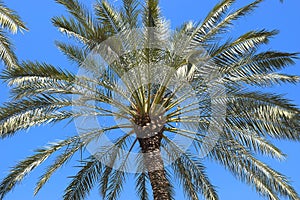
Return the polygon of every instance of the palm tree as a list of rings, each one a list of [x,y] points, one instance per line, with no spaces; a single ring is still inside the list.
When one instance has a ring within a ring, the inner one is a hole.
[[[12,67],[16,65],[17,64],[17,60],[16,56],[13,51],[12,45],[6,35],[6,30],[11,33],[14,34],[18,32],[18,31],[27,30],[26,26],[24,24],[21,20],[19,16],[12,10],[5,6],[3,2],[1,0],[0,2],[0,28],[1,26],[0,33],[0,59],[4,61],[5,65],[8,67]]]
[[[120,10],[115,8],[105,0],[97,1],[94,6],[94,16],[78,0],[55,0],[66,7],[71,17],[53,17],[53,24],[63,33],[76,40],[76,45],[57,41],[57,46],[68,58],[78,66],[81,72],[77,74],[45,63],[33,62],[23,62],[17,67],[5,70],[2,76],[12,87],[11,91],[13,100],[0,108],[0,138],[7,138],[22,130],[47,123],[55,123],[65,120],[76,121],[80,135],[75,135],[37,150],[35,154],[19,162],[0,184],[0,193],[1,199],[34,169],[56,152],[61,152],[38,181],[35,190],[36,195],[54,172],[70,160],[75,153],[88,148],[93,142],[100,146],[105,137],[109,137],[113,144],[103,145],[92,156],[88,156],[79,162],[80,168],[77,174],[72,177],[70,183],[64,191],[63,199],[84,199],[98,183],[103,199],[117,199],[129,172],[135,172],[136,190],[140,199],[149,199],[147,184],[151,184],[154,200],[173,200],[172,178],[179,179],[187,199],[219,199],[216,191],[206,174],[203,155],[223,166],[233,174],[237,179],[254,187],[258,193],[268,199],[277,200],[283,197],[294,200],[300,198],[285,176],[276,171],[255,157],[258,154],[282,160],[286,157],[277,147],[273,145],[271,139],[277,139],[299,141],[299,125],[300,113],[298,108],[280,95],[257,91],[252,86],[270,86],[282,83],[297,83],[300,77],[275,72],[295,63],[298,54],[275,51],[259,51],[260,46],[267,43],[278,32],[264,30],[250,31],[233,40],[221,37],[229,28],[233,21],[253,11],[262,0],[257,0],[233,12],[228,11],[234,0],[224,0],[217,4],[201,24],[186,23],[173,32],[169,31],[168,23],[162,18],[157,0],[147,0],[143,6],[136,0],[123,0],[123,6]],[[89,119],[101,120],[100,127],[87,127]],[[189,141],[188,147],[181,141],[185,140]],[[132,164],[131,155],[136,155]]]

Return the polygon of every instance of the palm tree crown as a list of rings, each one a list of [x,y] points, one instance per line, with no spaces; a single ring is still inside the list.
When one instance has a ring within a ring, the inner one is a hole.
[[[76,45],[72,43],[56,42],[57,47],[73,62],[80,68],[77,74],[45,63],[33,62],[24,62],[16,67],[5,70],[2,76],[12,87],[13,101],[5,104],[0,108],[0,138],[12,137],[18,131],[43,124],[69,120],[75,121],[79,134],[41,148],[33,155],[19,162],[0,184],[0,196],[4,197],[18,183],[35,168],[40,165],[54,153],[61,152],[40,178],[35,189],[36,195],[55,171],[71,159],[74,154],[82,149],[89,149],[93,145],[98,147],[94,153],[80,162],[80,168],[64,192],[63,199],[84,199],[97,183],[103,199],[117,199],[128,173],[134,173],[137,194],[141,200],[149,199],[148,186],[150,182],[155,200],[168,200],[174,198],[172,178],[179,179],[187,199],[219,199],[216,189],[207,176],[203,158],[205,156],[223,166],[238,179],[254,187],[258,193],[268,199],[277,200],[282,196],[294,200],[300,198],[285,176],[276,171],[254,156],[260,154],[281,160],[286,156],[269,140],[273,138],[299,141],[299,125],[300,113],[298,108],[280,95],[256,91],[251,86],[270,86],[282,83],[298,83],[299,77],[275,72],[293,64],[298,54],[275,51],[259,51],[260,46],[267,43],[278,32],[264,30],[250,31],[233,40],[221,37],[227,32],[232,22],[253,11],[262,0],[258,0],[235,11],[229,12],[234,0],[224,0],[217,4],[201,23],[185,23],[175,31],[169,31],[168,23],[162,18],[157,0],[148,0],[143,4],[136,0],[123,0],[123,8],[115,9],[108,1],[102,0],[96,1],[93,15],[78,0],[55,0],[65,6],[71,17],[53,17],[53,24],[63,33],[77,41]],[[99,126],[89,126],[89,120],[101,121]],[[104,143],[105,138],[109,138],[114,143]]]
[[[7,67],[12,67],[16,65],[17,64],[17,60],[16,56],[13,51],[12,46],[12,45],[6,35],[5,29],[6,30],[13,34],[17,33],[20,30],[27,30],[26,26],[25,25],[21,20],[19,16],[14,11],[10,9],[6,6],[4,4],[1,0],[0,3],[0,28],[1,26],[0,33],[0,57],[4,62]]]

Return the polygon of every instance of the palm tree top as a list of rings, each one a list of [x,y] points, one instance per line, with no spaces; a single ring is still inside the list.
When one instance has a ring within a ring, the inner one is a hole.
[[[275,30],[269,31],[265,29],[250,31],[234,39],[228,39],[224,36],[233,22],[253,11],[263,0],[257,0],[237,10],[230,9],[235,0],[224,0],[217,4],[201,23],[185,23],[174,31],[170,31],[169,25],[161,14],[158,0],[148,0],[143,3],[136,0],[122,0],[123,7],[118,9],[106,0],[95,1],[93,14],[83,4],[76,0],[55,0],[69,11],[70,17],[61,16],[52,18],[53,24],[59,31],[75,40],[75,43],[55,42],[59,50],[78,66],[78,73],[45,63],[28,61],[20,63],[17,67],[6,69],[1,76],[11,87],[12,100],[0,107],[0,138],[11,137],[22,130],[39,125],[64,121],[75,121],[79,133],[37,150],[35,154],[19,162],[0,184],[0,198],[4,197],[34,169],[56,153],[60,153],[37,182],[34,193],[37,194],[54,173],[83,149],[91,151],[91,144],[98,144],[96,151],[79,162],[79,169],[64,192],[63,199],[85,199],[91,190],[98,185],[99,190],[104,199],[117,199],[121,191],[129,172],[134,173],[138,198],[145,200],[150,198],[148,188],[150,183],[155,200],[168,200],[174,198],[173,179],[178,179],[185,193],[187,199],[219,199],[216,189],[207,175],[203,156],[223,166],[239,180],[253,186],[258,193],[268,199],[277,200],[283,197],[293,200],[300,198],[286,177],[258,159],[255,155],[261,155],[282,160],[287,156],[272,143],[272,139],[299,141],[299,126],[300,110],[283,96],[271,93],[256,91],[257,87],[271,86],[282,83],[298,83],[300,77],[276,72],[294,63],[299,54],[276,51],[260,51],[260,47],[266,43],[279,32]],[[100,120],[100,126],[88,126],[89,120]],[[186,149],[181,141],[190,141],[189,145]],[[107,137],[114,143],[105,143]],[[133,164],[135,169],[129,169]]]

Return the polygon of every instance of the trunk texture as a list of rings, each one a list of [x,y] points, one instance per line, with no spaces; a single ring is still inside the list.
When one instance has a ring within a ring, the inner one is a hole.
[[[160,148],[163,130],[160,131],[155,133],[148,137],[139,138],[139,142],[143,153],[144,153],[144,160],[146,168],[147,169],[152,188],[154,200],[170,200],[170,184],[167,178],[166,177],[163,160],[161,154]]]

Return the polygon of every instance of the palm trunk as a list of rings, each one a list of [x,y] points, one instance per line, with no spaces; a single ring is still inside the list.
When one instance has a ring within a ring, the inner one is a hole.
[[[143,153],[144,155],[144,163],[148,172],[149,177],[151,184],[152,187],[154,200],[170,200],[170,184],[166,176],[163,160],[161,154],[160,148],[163,129],[161,132],[157,133],[153,136],[148,138],[139,138],[139,142]]]

